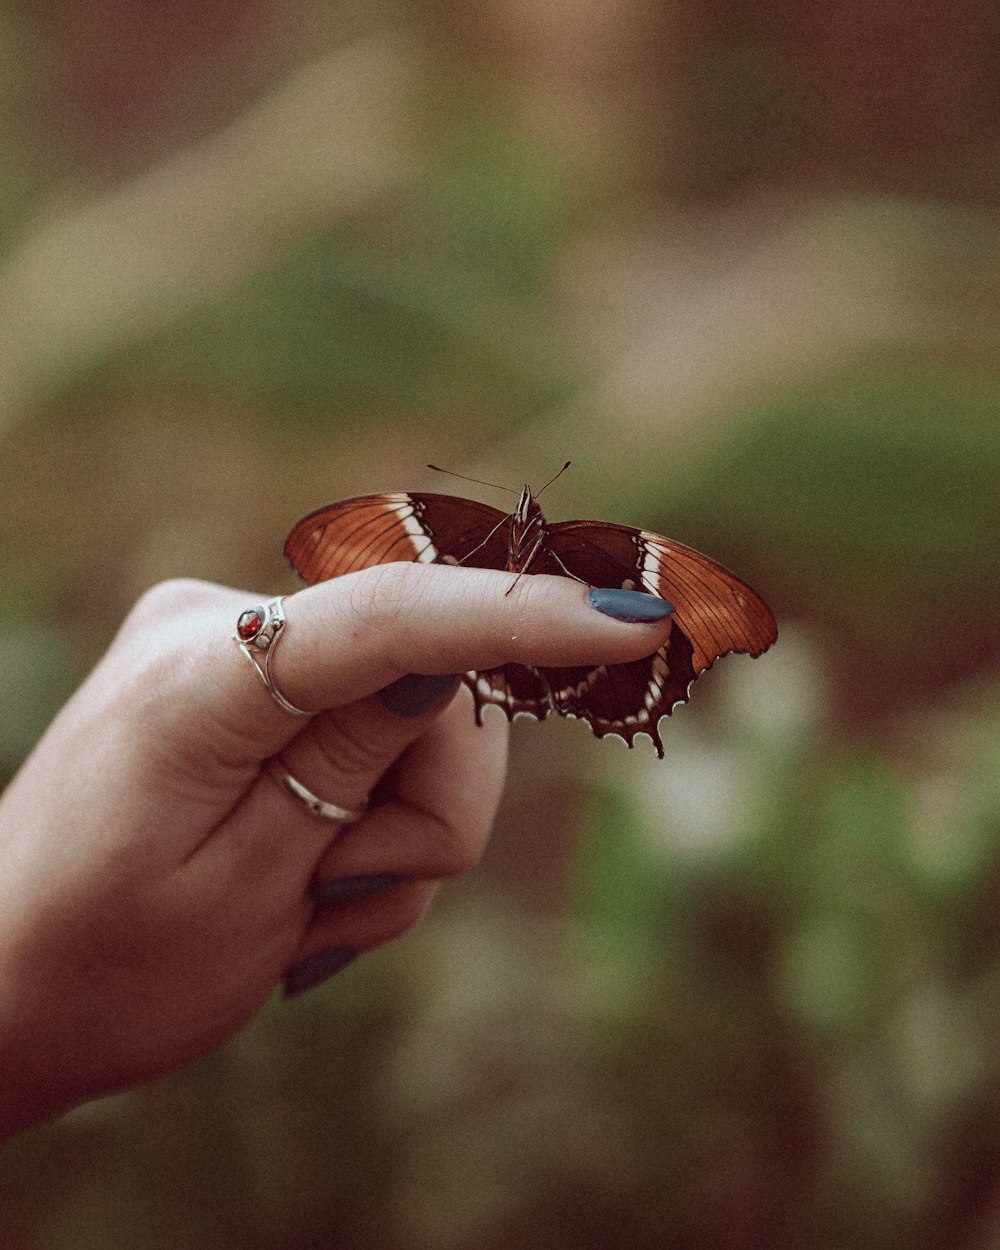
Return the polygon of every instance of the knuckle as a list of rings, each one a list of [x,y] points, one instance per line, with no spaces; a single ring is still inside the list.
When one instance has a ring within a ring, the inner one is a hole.
[[[339,776],[351,779],[361,777],[370,778],[374,762],[379,758],[379,744],[348,719],[328,715],[314,718],[313,725],[316,744],[327,765]]]
[[[486,840],[479,838],[471,829],[440,821],[441,835],[435,857],[435,867],[437,875],[441,877],[452,877],[459,876],[472,870],[480,863]]]
[[[351,585],[348,606],[356,631],[374,640],[404,671],[418,670],[426,655],[418,631],[414,631],[412,618],[420,614],[421,601],[428,593],[428,584],[439,570],[436,566],[405,562],[395,562],[360,571]]]
[[[522,574],[499,584],[492,582],[483,588],[490,600],[484,607],[485,618],[495,622],[499,662],[517,659],[551,647],[559,629],[554,623],[564,615],[566,604],[566,579],[544,575]]]
[[[197,579],[175,578],[158,583],[145,590],[132,606],[119,629],[118,638],[128,643],[135,643],[148,639],[151,633],[162,639],[169,637],[172,631],[167,627],[176,625],[189,613],[198,611],[212,600],[217,591],[211,584]]]
[[[361,623],[370,627],[385,628],[394,624],[403,612],[413,592],[414,581],[419,577],[419,567],[408,563],[396,562],[372,567],[358,572],[352,580],[349,603],[352,613],[361,619]]]
[[[570,579],[548,575],[525,575],[520,577],[507,594],[515,615],[526,623],[540,618],[547,622],[565,612],[568,591],[574,584]]]
[[[190,639],[185,631],[188,618],[211,602],[218,590],[209,583],[195,579],[176,578],[158,583],[143,592],[125,618],[111,651],[129,655],[130,662],[123,671],[138,680],[147,680],[150,676],[170,678],[176,655],[190,645]]]
[[[206,600],[211,593],[211,587],[209,583],[192,578],[172,578],[156,584],[143,592],[129,613],[127,620],[137,624],[144,625],[151,621],[161,619],[164,613],[174,614],[191,605]]]

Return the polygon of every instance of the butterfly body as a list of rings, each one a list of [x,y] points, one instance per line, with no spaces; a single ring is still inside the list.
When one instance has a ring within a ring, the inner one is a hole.
[[[517,507],[509,520],[508,571],[527,572],[532,561],[545,544],[547,533],[547,526],[540,506],[532,493],[527,483],[523,489]]]
[[[658,729],[659,718],[687,699],[692,682],[718,658],[732,650],[758,656],[777,639],[774,617],[758,593],[727,569],[690,548],[646,530],[587,520],[549,524],[528,485],[524,487],[515,510],[508,514],[478,502],[447,495],[390,493],[349,499],[318,510],[299,521],[286,539],[285,552],[293,566],[310,584],[377,564],[403,560],[475,566],[524,573],[568,576],[589,586],[640,590],[669,600],[675,607],[668,641],[653,655],[631,663],[544,669],[518,664],[463,675],[475,699],[477,721],[488,703],[501,707],[510,720],[522,713],[543,719],[551,713],[586,719],[598,737],[616,733],[631,746],[637,733],[648,734],[662,759],[664,752]]]

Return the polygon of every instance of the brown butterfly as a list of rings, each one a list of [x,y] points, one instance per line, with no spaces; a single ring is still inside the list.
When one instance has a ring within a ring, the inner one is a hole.
[[[645,530],[587,520],[549,524],[527,484],[514,511],[509,514],[475,501],[444,494],[387,493],[352,498],[323,507],[297,522],[283,548],[294,569],[310,584],[382,563],[408,561],[470,565],[522,573],[567,575],[592,587],[637,589],[669,600],[675,607],[669,641],[650,657],[628,663],[564,668],[537,668],[515,663],[462,676],[474,696],[477,723],[486,704],[499,705],[510,719],[522,712],[542,720],[551,713],[586,719],[597,737],[616,733],[632,746],[637,733],[648,734],[663,759],[658,720],[687,698],[693,681],[721,656],[736,651],[757,657],[775,642],[778,633],[772,613],[757,592],[727,569],[689,547]]]

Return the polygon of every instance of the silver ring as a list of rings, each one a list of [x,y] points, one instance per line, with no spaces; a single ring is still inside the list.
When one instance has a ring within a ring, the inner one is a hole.
[[[279,785],[305,807],[310,814],[320,819],[339,822],[344,824],[356,821],[364,815],[367,805],[358,810],[351,810],[319,798],[286,770],[278,759],[272,758],[265,763],[266,770]]]
[[[277,688],[270,675],[269,668],[271,657],[277,647],[286,623],[282,602],[283,595],[270,600],[267,604],[244,611],[238,618],[233,638],[250,661],[265,688],[279,706],[284,710],[296,716],[307,717],[313,713],[297,707],[284,697]]]

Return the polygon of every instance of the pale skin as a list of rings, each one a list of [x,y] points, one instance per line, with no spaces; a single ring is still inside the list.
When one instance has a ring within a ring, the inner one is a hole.
[[[559,666],[630,661],[650,654],[666,641],[670,623],[622,623],[591,608],[585,587],[567,578],[521,575],[471,568],[397,563],[350,574],[285,598],[287,626],[270,668],[277,686],[295,706],[318,710],[309,718],[292,717],[271,699],[231,637],[238,614],[267,597],[196,581],[164,583],[147,593],[132,611],[102,661],[61,712],[0,800],[0,1141],[85,1101],[168,1072],[217,1047],[245,1026],[290,971],[329,949],[367,951],[400,936],[423,916],[440,881],[474,867],[483,852],[503,785],[508,725],[500,712],[487,709],[483,728],[474,726],[471,696],[461,686],[418,715],[401,716],[385,707],[375,693],[406,674],[452,674],[514,662]],[[349,826],[317,819],[280,788],[261,765],[274,755],[317,795],[351,809],[372,803],[363,818]],[[318,904],[312,895],[318,883],[388,875],[403,881],[353,897]]]

